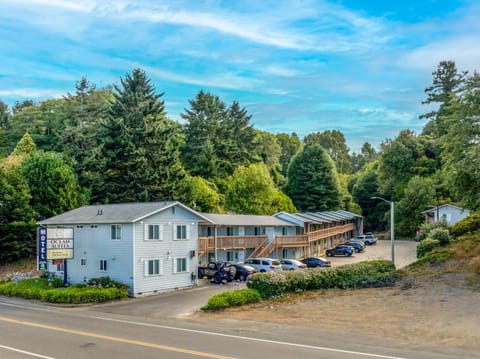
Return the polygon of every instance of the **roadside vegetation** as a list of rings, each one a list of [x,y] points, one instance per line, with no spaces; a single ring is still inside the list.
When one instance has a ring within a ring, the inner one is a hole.
[[[292,293],[300,293],[316,290],[338,288],[342,289],[353,288],[366,288],[391,286],[395,281],[395,267],[391,261],[381,260],[376,260],[341,266],[334,268],[314,268],[305,270],[256,273],[247,284],[248,290],[228,291],[212,296],[202,310],[219,310],[227,307],[253,303],[262,300],[276,299]]]
[[[16,273],[4,276],[0,285],[0,295],[21,297],[27,299],[34,299],[52,303],[63,304],[74,304],[97,303],[120,299],[128,297],[128,286],[112,280],[108,277],[92,278],[88,283],[82,284],[77,284],[65,287],[63,280],[55,277],[49,277],[47,273],[40,277],[35,278],[33,272],[18,274],[20,273]]]

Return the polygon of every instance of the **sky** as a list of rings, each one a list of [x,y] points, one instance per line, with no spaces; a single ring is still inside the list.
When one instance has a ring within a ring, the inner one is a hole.
[[[37,101],[61,97],[75,90],[76,82],[85,77],[99,88],[117,83],[135,68],[143,69],[165,101],[167,114],[174,120],[181,121],[181,114],[200,90],[215,94],[228,105],[235,101],[248,110],[255,128],[273,133],[296,133],[302,138],[312,132],[334,130],[342,132],[351,151],[358,152],[364,142],[368,142],[378,149],[383,140],[395,138],[403,128],[420,133],[425,123],[418,116],[430,110],[420,102],[425,99],[424,89],[432,84],[432,72],[442,60],[454,60],[459,70],[473,71],[480,68],[480,2],[473,0],[418,0],[414,1],[356,0],[240,0],[236,1],[196,0],[90,0],[82,1],[60,0],[0,0],[0,99],[9,104],[26,99]]]

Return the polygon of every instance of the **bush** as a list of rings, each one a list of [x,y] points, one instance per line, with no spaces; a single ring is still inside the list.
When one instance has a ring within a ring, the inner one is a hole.
[[[247,283],[247,286],[258,291],[263,299],[279,297],[289,292],[293,293],[309,290],[313,290],[333,288],[354,288],[377,287],[391,285],[394,281],[395,266],[391,261],[381,260],[376,260],[347,265],[335,268],[320,268],[310,269],[303,271],[291,271],[268,273],[258,273],[253,276],[251,282]]]
[[[426,254],[430,252],[435,248],[440,247],[440,243],[439,240],[427,238],[418,244],[417,249],[417,258],[421,258],[425,256]]]
[[[432,229],[428,235],[427,239],[429,239],[438,240],[440,245],[443,246],[448,245],[450,241],[450,233],[448,229],[442,228],[438,227],[440,228],[436,228]]]
[[[209,310],[211,311],[223,309],[227,307],[234,306],[238,306],[258,302],[262,299],[258,291],[251,289],[243,289],[241,290],[228,291],[213,295],[208,301],[208,303],[200,309],[205,311]]]
[[[480,212],[476,212],[471,214],[462,220],[450,227],[450,231],[453,236],[456,237],[466,234],[480,231]]]
[[[107,287],[93,287],[82,284],[73,285],[67,288],[59,288],[63,286],[63,279],[43,277],[41,278],[18,280],[10,280],[4,284],[0,284],[0,294],[11,296],[22,297],[28,299],[36,299],[53,303],[71,303],[75,304],[84,303],[95,303],[124,298],[128,296],[128,286],[122,284],[117,282],[110,281]]]

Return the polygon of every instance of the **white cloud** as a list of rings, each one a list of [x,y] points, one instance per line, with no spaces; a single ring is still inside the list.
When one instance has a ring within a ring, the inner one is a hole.
[[[61,97],[67,93],[64,90],[52,89],[26,88],[17,88],[13,89],[4,89],[0,90],[0,97],[23,98],[36,98],[40,99],[45,98],[57,98]]]

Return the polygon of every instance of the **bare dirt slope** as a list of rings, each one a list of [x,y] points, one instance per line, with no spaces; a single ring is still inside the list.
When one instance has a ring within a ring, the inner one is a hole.
[[[431,273],[407,277],[392,288],[352,290],[327,290],[290,297],[282,301],[270,302],[237,308],[232,308],[224,312],[216,313],[195,313],[191,319],[200,321],[227,320],[266,322],[287,324],[293,326],[315,328],[330,331],[343,331],[386,338],[404,339],[410,342],[437,344],[470,350],[480,350],[480,290],[465,284],[465,275],[454,271],[450,273],[448,270],[442,273]]]

